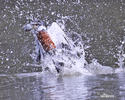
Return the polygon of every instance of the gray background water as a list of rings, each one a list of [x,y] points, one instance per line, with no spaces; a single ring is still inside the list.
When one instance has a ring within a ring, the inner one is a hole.
[[[30,66],[27,67],[23,64],[34,63],[30,55],[33,51],[34,47],[34,40],[33,35],[27,32],[24,32],[22,28],[25,23],[28,23],[29,19],[32,19],[32,17],[40,19],[44,21],[49,25],[54,21],[56,21],[65,25],[65,33],[76,33],[81,34],[84,42],[84,46],[91,46],[86,50],[86,58],[89,63],[94,57],[103,65],[114,67],[118,67],[118,65],[114,63],[118,61],[117,54],[119,50],[118,48],[121,44],[125,31],[125,0],[64,0],[5,0],[0,0],[0,74],[0,100],[57,100],[55,99],[62,100],[78,100],[76,99],[85,100],[125,100],[125,87],[124,85],[125,81],[124,79],[125,75],[123,74],[104,75],[90,76],[74,76],[61,78],[50,76],[44,78],[42,75],[37,76],[31,73],[24,75],[13,75],[12,73],[30,72],[37,71],[41,71],[41,68],[33,68]],[[11,73],[11,75],[6,76],[1,73]],[[124,46],[122,49],[124,50]]]

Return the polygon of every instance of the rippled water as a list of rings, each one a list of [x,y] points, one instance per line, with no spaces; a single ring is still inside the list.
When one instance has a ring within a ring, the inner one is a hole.
[[[124,80],[125,75],[124,73],[118,74],[107,75],[103,75],[83,76],[71,76],[59,77],[55,77],[51,75],[50,76],[48,75],[45,76],[40,73],[28,73],[26,74],[20,74],[13,76],[0,76],[0,100],[124,100],[125,98],[125,78]]]
[[[0,100],[53,100],[57,99],[62,100],[74,100],[78,99],[85,100],[119,100],[124,100],[125,91],[124,78],[124,73],[120,74],[94,75],[95,74],[101,74],[101,73],[105,74],[112,71],[114,69],[102,71],[103,68],[109,66],[113,68],[120,67],[117,72],[125,71],[121,68],[124,67],[124,62],[125,54],[124,56],[125,44],[124,38],[125,28],[125,0],[62,0],[7,0],[0,0],[0,55]],[[90,63],[94,61],[88,68],[93,69],[89,71],[94,74],[91,76],[76,76],[56,77],[52,75],[47,74],[46,78],[43,74],[35,73],[29,73],[32,72],[41,72],[42,70],[41,66],[31,65],[33,62],[31,55],[35,49],[34,38],[32,34],[25,32],[22,28],[24,24],[29,23],[29,19],[36,19],[44,20],[49,27],[54,21],[58,23],[68,36],[75,40],[76,38],[75,34],[80,34],[83,40],[83,44],[85,49],[86,57],[87,62]],[[17,73],[21,73],[24,72],[27,74],[14,74]],[[100,63],[95,63],[97,61]]]

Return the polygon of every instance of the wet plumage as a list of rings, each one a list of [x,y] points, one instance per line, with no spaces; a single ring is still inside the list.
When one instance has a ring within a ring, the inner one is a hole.
[[[47,32],[43,31],[40,31],[37,36],[38,38],[38,39],[43,47],[45,51],[49,51],[57,47],[55,45],[54,43],[51,39]]]

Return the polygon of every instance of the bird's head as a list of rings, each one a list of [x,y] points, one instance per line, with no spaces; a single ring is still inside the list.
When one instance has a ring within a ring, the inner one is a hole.
[[[34,22],[31,22],[27,24],[24,25],[23,28],[25,31],[29,31],[33,30],[33,29],[37,31],[46,30],[46,28],[43,22],[39,22],[38,21]]]

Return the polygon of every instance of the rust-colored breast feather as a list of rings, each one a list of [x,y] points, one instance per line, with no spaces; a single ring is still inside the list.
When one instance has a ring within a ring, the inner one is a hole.
[[[54,48],[56,48],[55,44],[54,43],[51,39],[47,32],[41,31],[40,31],[37,36],[38,38],[38,39],[42,45],[45,51],[48,51]]]

